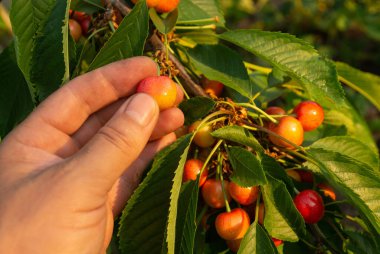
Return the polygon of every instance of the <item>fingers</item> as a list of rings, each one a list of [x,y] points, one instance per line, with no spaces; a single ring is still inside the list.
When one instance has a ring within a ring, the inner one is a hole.
[[[68,161],[65,165],[68,171],[67,178],[71,181],[79,184],[88,191],[101,195],[107,194],[118,178],[122,175],[123,171],[131,165],[138,157],[146,145],[158,120],[159,110],[157,105],[153,98],[145,94],[136,94],[126,101],[104,127],[100,129],[96,135],[77,153],[72,157]]]
[[[110,191],[109,196],[112,206],[114,216],[117,216],[121,212],[125,205],[127,201],[137,187],[140,182],[145,169],[153,158],[156,153],[168,145],[174,142],[176,138],[175,133],[171,133],[158,140],[149,143],[141,154],[141,155],[125,172],[118,180],[114,185]]]
[[[66,134],[70,135],[77,131],[79,128],[90,115],[109,104],[133,93],[137,84],[144,78],[157,75],[157,66],[153,61],[146,57],[135,57],[108,65],[81,76],[73,80],[50,96],[30,115],[26,121],[30,132],[33,128],[33,135],[38,137],[39,133],[44,132],[48,129],[54,128]]]
[[[173,132],[183,125],[184,123],[184,116],[181,110],[177,108],[172,108],[161,112],[156,126],[150,138],[150,140],[154,140],[158,139],[167,134]]]

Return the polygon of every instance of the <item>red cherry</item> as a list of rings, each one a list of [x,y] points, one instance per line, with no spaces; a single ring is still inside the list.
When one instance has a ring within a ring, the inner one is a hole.
[[[175,104],[177,96],[177,89],[176,84],[169,77],[165,76],[156,76],[154,77],[149,77],[144,79],[138,84],[137,88],[137,92],[146,93],[153,97],[156,101],[161,111],[173,107]]]
[[[85,37],[88,34],[89,28],[91,24],[91,18],[90,16],[86,16],[86,18],[84,20],[80,21],[80,25],[82,29],[82,33]]]
[[[265,111],[267,114],[272,115],[285,115],[286,113],[286,112],[283,108],[275,106],[270,106],[272,107],[268,107]]]
[[[330,198],[335,201],[336,199],[336,194],[333,188],[329,185],[325,183],[319,183],[317,186],[325,196]]]
[[[188,160],[187,160],[184,166],[183,178],[183,182],[185,182],[191,180],[196,180],[204,164],[201,160],[195,159],[190,159]],[[204,171],[203,171],[199,181],[199,186],[202,186],[206,180],[207,179],[208,173],[207,169],[205,167]]]
[[[296,106],[293,111],[296,115],[296,117],[301,123],[303,127],[304,131],[311,131],[315,129],[321,125],[324,119],[324,112],[322,107],[317,103],[313,101],[303,101]]]
[[[259,189],[257,186],[247,187],[242,187],[237,184],[233,182],[230,182],[229,187],[228,189],[231,196],[235,201],[243,205],[249,205],[253,203],[257,200]]]
[[[248,229],[250,225],[250,220],[248,215],[244,209],[240,208],[236,208],[229,212],[224,212],[219,214],[215,220],[215,224],[216,230],[220,237],[226,240],[234,240],[243,238]]]
[[[283,245],[283,241],[279,239],[273,238],[272,237],[272,241],[273,241],[275,246],[277,247],[281,245],[282,243]]]
[[[302,182],[311,183],[315,182],[314,181],[314,178],[312,172],[305,170],[296,170],[299,175],[300,175],[301,179]]]
[[[299,182],[303,181],[301,179],[300,173],[299,175],[298,171],[294,170],[286,170],[287,175],[293,179],[298,182]]]
[[[157,3],[154,7],[157,12],[161,13],[165,13],[170,12],[177,8],[178,5],[180,0],[161,0],[157,2]]]
[[[237,253],[239,249],[241,244],[242,238],[234,240],[226,240],[226,243],[228,247],[232,252]]]
[[[294,199],[294,203],[296,207],[304,219],[306,223],[311,224],[316,223],[321,220],[324,214],[324,205],[323,201],[321,197],[316,191],[312,190],[305,190],[298,193]]]
[[[284,116],[279,119],[278,124],[272,123],[274,122],[269,123],[268,129],[293,143],[297,145],[301,145],[303,141],[304,135],[303,129],[301,123],[295,118],[291,116]],[[274,144],[283,147],[290,148],[294,148],[292,145],[285,141],[275,136],[270,134],[269,137],[270,141]]]
[[[222,94],[224,86],[221,82],[213,80],[210,80],[206,78],[202,78],[201,82],[202,84],[202,86],[207,94],[208,94],[212,97],[218,97]]]
[[[69,19],[69,30],[71,35],[75,42],[77,42],[80,38],[82,34],[82,30],[80,25],[77,21],[73,19]]]
[[[202,196],[204,200],[210,207],[217,208],[221,208],[225,206],[225,202],[222,187],[221,181],[220,180],[212,179],[208,179],[203,185],[201,192],[202,192]],[[229,182],[224,180],[223,182],[223,186],[226,193],[227,199],[229,201],[231,200],[230,196],[228,192],[228,188]]]

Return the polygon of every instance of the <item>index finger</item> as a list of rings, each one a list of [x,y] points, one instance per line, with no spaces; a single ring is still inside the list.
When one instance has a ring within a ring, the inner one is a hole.
[[[123,97],[130,95],[134,92],[137,84],[143,79],[150,76],[158,76],[157,65],[150,59],[146,57],[136,57],[113,63],[76,78],[58,90],[45,100],[31,115],[27,120],[29,128],[36,125],[36,131],[44,131],[44,125],[49,128],[53,127],[58,130],[68,135],[72,135],[85,121],[91,114],[112,103]]]

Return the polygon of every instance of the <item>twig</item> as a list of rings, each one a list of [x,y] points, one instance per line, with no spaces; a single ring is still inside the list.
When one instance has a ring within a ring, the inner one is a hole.
[[[193,80],[187,72],[186,69],[182,64],[173,54],[169,52],[169,58],[177,68],[179,72],[179,76],[184,82],[185,89],[195,95],[202,96],[208,96],[202,88],[202,87],[195,82]],[[112,4],[113,7],[120,11],[120,12],[124,17],[130,13],[131,9],[127,6],[125,2],[121,0],[106,0],[105,3],[108,4]],[[153,33],[149,40],[150,43],[156,50],[161,49],[165,49],[165,46],[156,33]]]

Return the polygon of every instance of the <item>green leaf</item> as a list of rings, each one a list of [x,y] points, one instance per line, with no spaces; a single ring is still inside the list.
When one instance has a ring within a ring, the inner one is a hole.
[[[225,21],[224,18],[219,1],[220,0],[181,0],[178,7],[179,11],[179,21],[183,22],[183,21],[191,23],[192,21],[196,21],[198,20],[211,18],[218,17],[219,21],[217,24],[219,26],[224,26]],[[203,23],[196,22],[194,24],[201,24]]]
[[[265,228],[272,237],[287,241],[296,242],[305,232],[305,224],[302,217],[294,205],[293,200],[286,188],[285,184],[267,175],[268,184],[265,185],[261,188],[263,195],[265,207],[265,213],[264,224]]]
[[[352,137],[342,136],[338,136],[336,137],[329,137],[321,139],[315,142],[310,146],[313,148],[320,148],[329,151],[336,152],[366,164],[374,170],[379,172],[379,159],[377,154],[370,150],[368,146],[360,141]]]
[[[166,245],[166,238],[171,238],[175,236],[175,225],[171,225],[176,222],[176,205],[177,201],[175,196],[179,196],[178,189],[178,183],[182,178],[182,174],[177,172],[182,172],[184,162],[186,158],[188,149],[190,144],[191,133],[179,139],[173,144],[163,150],[156,156],[151,169],[143,181],[134,193],[128,202],[122,214],[119,227],[120,247],[123,253],[160,253],[163,246]],[[168,225],[172,232],[166,232]],[[170,250],[175,247],[172,245],[167,249]],[[171,239],[169,243],[174,244]],[[172,214],[169,218],[170,212]]]
[[[215,137],[215,138],[227,140],[241,144],[252,148],[256,151],[260,153],[264,152],[264,149],[251,132],[244,128],[240,126],[225,126],[225,127],[218,129],[211,134]]]
[[[139,1],[132,10],[130,14],[124,18],[117,29],[99,52],[89,67],[89,71],[93,70],[116,61],[128,58],[130,57],[142,55],[145,43],[149,30],[148,23],[149,19],[147,6],[145,1]]]
[[[314,48],[304,41],[297,38],[291,35],[277,32],[272,32],[257,30],[237,30],[233,31],[229,31],[221,35],[220,38],[235,44],[267,61],[274,67],[278,68],[297,81],[301,83],[307,92],[309,97],[314,100],[319,102],[324,105],[336,104],[341,105],[344,101],[344,92],[338,80],[334,63],[327,60],[320,56]]]
[[[371,133],[368,127],[366,122],[363,118],[353,107],[347,100],[343,105],[339,107],[333,107],[328,110],[325,110],[325,116],[324,123],[332,125],[341,126],[345,126],[347,129],[349,135],[356,138],[364,143],[370,147],[373,152],[378,153],[378,149]]]
[[[197,120],[201,119],[202,118],[208,114],[211,110],[213,110],[216,104],[215,101],[207,97],[194,97],[190,99],[182,102],[179,106],[180,110],[181,109],[185,116],[185,125],[189,125]]]
[[[308,150],[308,155],[312,158],[313,162],[308,162],[307,165],[309,167],[314,171],[322,173],[332,187],[338,190],[338,192],[344,194],[355,206],[369,225],[376,230],[377,234],[380,234],[380,202],[379,198],[380,194],[380,175],[365,164],[339,153],[318,148],[312,148]]]
[[[253,94],[252,91],[253,89],[250,83],[250,79],[241,57],[238,53],[222,45],[199,45],[193,49],[189,49],[188,52],[191,61],[199,71],[201,71],[209,80],[216,80],[233,89],[240,93],[246,97],[251,98]]]
[[[199,180],[197,181],[190,181],[184,184],[181,191],[178,203],[178,210],[176,226],[176,240],[175,253],[193,253],[194,247],[194,242],[197,228],[196,219],[197,213],[196,215],[197,208],[199,188]]]
[[[228,156],[232,166],[234,170],[230,178],[232,181],[243,187],[248,187],[266,184],[267,182],[262,166],[260,162],[252,153],[241,147],[230,147],[228,150]]]
[[[238,254],[277,254],[278,252],[273,242],[262,227],[257,223],[253,223],[245,235],[242,241],[239,249]]]
[[[100,10],[104,10],[105,8],[103,7],[102,0],[72,0],[71,3],[70,9],[73,10],[87,13],[88,14],[92,14],[99,11]]]
[[[0,100],[0,138],[3,138],[7,134],[22,120],[33,110],[34,105],[26,82],[22,73],[17,65],[13,44],[3,51],[0,56]]]
[[[370,237],[360,232],[346,231],[345,233],[349,236],[349,240],[345,247],[348,251],[348,253],[357,254],[374,254],[378,253],[378,249],[377,247]]]
[[[155,9],[153,8],[152,7],[149,11],[149,14],[152,21],[159,32],[163,34],[167,34],[171,32],[176,24],[176,22],[178,18],[178,9],[176,9],[168,14],[165,18],[163,18],[159,15],[157,13]]]
[[[37,89],[40,102],[60,87],[63,82],[68,80],[70,75],[69,62],[68,24],[64,22],[67,12],[67,1],[56,1],[47,20],[45,25],[40,33],[35,36],[35,45],[32,56],[30,74],[30,80]]]
[[[273,158],[265,154],[260,154],[259,157],[261,161],[261,164],[265,173],[270,175],[272,177],[285,183],[287,187],[287,189],[292,195],[294,192],[294,186],[293,182],[288,176],[283,167]]]
[[[336,67],[339,75],[342,82],[363,95],[364,96],[380,110],[380,77],[370,73],[363,72],[348,65],[344,63],[340,62],[336,62]]]
[[[42,53],[42,48],[41,41],[36,41],[43,36],[59,36],[54,38],[59,41],[51,48],[49,46],[49,50],[54,49],[52,52],[56,53],[57,44],[62,43],[62,30],[64,17],[60,10],[62,5],[67,5],[67,2],[62,3],[54,0],[13,0],[12,4],[10,16],[14,33],[17,62],[29,86],[32,95],[35,91],[31,79],[32,71],[36,62],[32,61],[33,56]],[[57,27],[57,24],[60,18],[61,24],[53,35],[45,34],[52,29],[51,26]],[[59,17],[55,17],[51,16],[53,11],[59,13]],[[48,63],[51,57],[51,54],[48,58],[44,59],[44,63]],[[37,43],[40,45],[36,53],[34,52]],[[65,48],[61,47],[59,54],[62,54]],[[62,75],[61,74],[61,79],[67,76]],[[49,23],[53,21],[54,25]],[[47,76],[54,74],[50,73]]]

